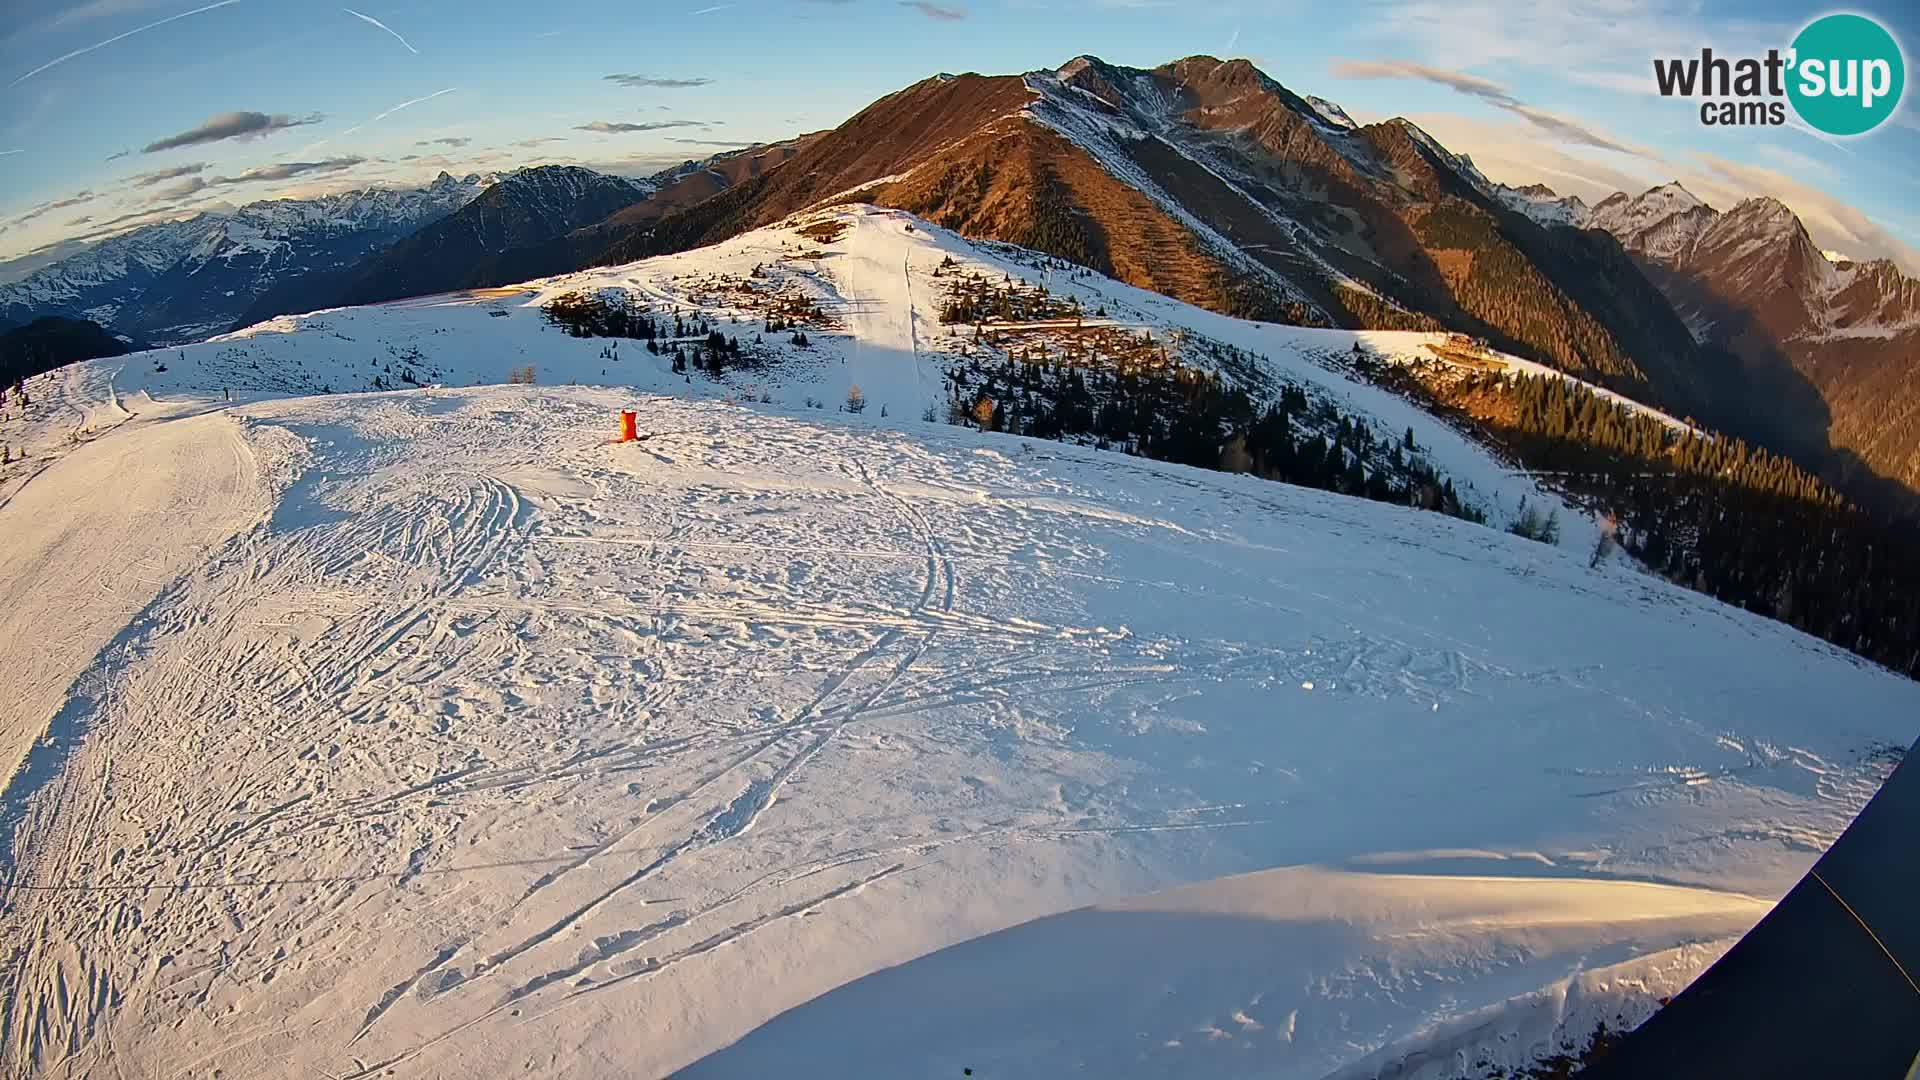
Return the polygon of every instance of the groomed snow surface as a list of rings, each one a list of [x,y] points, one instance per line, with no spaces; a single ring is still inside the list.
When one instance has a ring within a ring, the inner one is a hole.
[[[919,422],[916,409],[855,417],[596,387],[490,386],[223,402],[166,389],[142,357],[77,367],[62,385],[78,400],[111,393],[129,415],[56,459],[0,507],[8,609],[0,661],[33,692],[0,703],[7,764],[1,1052],[9,1074],[61,1076],[927,1076],[1443,1077],[1527,1059],[1604,1021],[1636,1020],[1750,927],[1850,820],[1915,733],[1917,686],[1797,633],[1615,565],[1440,516],[1104,452]],[[922,313],[872,305],[835,352],[867,379],[918,386]],[[503,319],[451,301],[398,311],[466,311],[442,336],[472,358]],[[382,309],[318,317],[371,350]],[[644,442],[609,444],[623,408],[637,409]],[[323,334],[288,328],[267,336],[321,353]]]

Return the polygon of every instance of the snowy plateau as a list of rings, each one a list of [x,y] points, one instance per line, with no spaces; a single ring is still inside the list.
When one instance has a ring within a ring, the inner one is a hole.
[[[563,1076],[1436,1078],[1482,1076],[1642,1018],[1748,929],[1846,826],[1919,731],[1920,687],[1785,627],[1667,584],[1618,557],[1589,565],[1596,526],[1566,505],[1559,547],[1505,533],[1521,497],[1551,498],[1453,429],[1341,368],[1356,344],[1389,359],[1421,359],[1436,336],[1310,330],[1234,321],[887,211],[847,206],[696,251],[517,287],[285,318],[193,346],[76,365],[32,381],[36,405],[0,425],[16,459],[0,473],[0,774],[8,777],[0,810],[0,1067],[8,1076],[436,1077]],[[1267,393],[1292,385],[1419,446],[1491,525],[1096,449],[935,423],[963,330],[939,323],[942,281],[957,271],[1044,285],[1120,330],[1185,347],[1221,342],[1256,360],[1227,374]],[[684,377],[636,341],[568,337],[541,308],[576,291],[621,296],[749,337],[759,296],[811,303],[835,322],[802,347],[767,333],[758,366]],[[642,441],[613,443],[621,409],[637,412]],[[869,407],[837,410],[857,383]]]

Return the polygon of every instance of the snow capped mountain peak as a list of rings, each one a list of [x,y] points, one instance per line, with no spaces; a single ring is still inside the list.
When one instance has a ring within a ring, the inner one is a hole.
[[[1343,131],[1351,131],[1359,126],[1345,111],[1341,106],[1329,100],[1313,95],[1307,95],[1303,98],[1313,109],[1317,115],[1329,125]]]
[[[1095,55],[1081,55],[1058,68],[1052,75],[1058,84],[1090,95],[1115,110],[1134,112],[1144,119],[1151,117],[1155,123],[1169,121],[1178,107],[1166,92],[1166,88],[1157,83],[1152,72],[1109,64]]]
[[[210,209],[185,219],[155,223],[105,240],[0,289],[0,318],[23,322],[43,313],[90,318],[123,333],[165,345],[192,340],[230,328],[260,296],[293,276],[340,268],[468,203],[488,187],[492,178],[476,175],[458,178],[443,172],[424,188],[364,188],[303,200],[283,199]]]
[[[1707,205],[1703,201],[1696,197],[1678,181],[1672,181],[1652,188],[1639,197],[1644,200],[1657,199],[1665,204],[1681,209]]]
[[[1729,222],[1737,221],[1749,228],[1772,230],[1798,229],[1800,224],[1796,214],[1787,206],[1777,199],[1770,196],[1757,196],[1742,200],[1726,213],[1725,217]]]
[[[1586,226],[1594,212],[1577,195],[1562,197],[1544,184],[1537,183],[1515,188],[1505,185],[1496,185],[1493,196],[1503,205],[1543,225]]]
[[[1490,197],[1497,187],[1475,166],[1470,157],[1449,150],[1429,133],[1405,117],[1394,117],[1389,122],[1407,135],[1411,141],[1473,188]]]
[[[541,205],[556,213],[561,213],[567,205],[587,199],[594,192],[621,192],[636,200],[650,193],[658,186],[651,182],[620,177],[573,165],[539,165],[519,168],[500,177],[490,190],[492,197],[506,196],[531,205]]]
[[[1086,54],[1074,58],[1057,69],[1055,73],[1058,78],[1063,81],[1070,81],[1082,72],[1091,69],[1104,68],[1105,64],[1097,58]]]
[[[1683,257],[1719,213],[1676,181],[1651,188],[1636,197],[1617,192],[1593,208],[1585,225],[1612,233],[1628,249],[1661,261],[1670,261]]]

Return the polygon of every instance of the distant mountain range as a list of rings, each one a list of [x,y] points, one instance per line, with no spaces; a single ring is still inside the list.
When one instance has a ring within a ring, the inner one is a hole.
[[[44,314],[86,319],[131,336],[164,345],[196,340],[229,329],[264,292],[309,275],[335,273],[463,206],[486,190],[492,180],[477,175],[457,179],[444,173],[426,188],[356,191],[309,200],[277,200],[143,227],[102,242],[0,288],[0,317],[21,323]]]
[[[279,315],[435,293],[480,284],[477,268],[501,252],[542,240],[603,217],[648,196],[654,185],[569,166],[542,166],[519,169],[484,182],[476,193],[399,237],[387,236],[356,259],[306,273],[282,277],[257,294],[243,312],[219,330],[237,329]]]
[[[1613,234],[1667,298],[1698,341],[1725,349],[1739,359],[1736,385],[1720,397],[1740,414],[1729,424],[1817,466],[1859,494],[1912,494],[1920,485],[1920,283],[1889,260],[1854,261],[1822,253],[1792,210],[1772,197],[1747,198],[1722,213],[1675,182],[1632,196],[1616,193],[1569,223]],[[1557,205],[1547,191],[1534,206]]]
[[[798,142],[786,142],[684,163],[648,179],[634,180],[569,166],[529,167],[498,175],[440,176],[425,188],[367,190],[309,200],[277,200],[143,227],[91,246],[0,287],[0,320],[18,324],[46,315],[88,320],[157,345],[183,344],[285,314],[514,281],[575,268],[606,245],[601,229],[620,229],[687,207],[786,159]]]
[[[881,99],[837,129],[810,142],[785,164],[688,210],[637,226],[610,244],[599,261],[612,262],[708,243],[822,202],[855,198],[918,213],[967,235],[1033,247],[1183,300],[1257,319],[1355,327],[1452,327],[1652,401],[1703,414],[1712,403],[1715,371],[1733,364],[1704,350],[1646,276],[1611,237],[1586,230],[1544,227],[1512,207],[1474,165],[1404,119],[1360,127],[1332,103],[1297,95],[1245,62],[1196,57],[1144,71],[1081,56],[1057,69],[1020,76],[937,76]]]
[[[1889,263],[1837,263],[1818,252],[1793,214],[1774,200],[1750,200],[1722,214],[1674,183],[1590,205],[1542,186],[1504,187],[1406,119],[1359,126],[1337,104],[1291,91],[1246,62],[1192,56],[1148,71],[1081,56],[1055,69],[1014,76],[938,75],[880,99],[836,129],[689,163],[639,182],[564,166],[439,181],[418,192],[362,193],[309,203],[271,203],[135,231],[0,288],[0,319],[69,313],[165,344],[278,314],[522,280],[710,244],[813,206],[854,199],[911,211],[968,236],[1031,247],[1183,300],[1254,319],[1349,327],[1453,329],[1784,451],[1862,494],[1920,489],[1920,395],[1910,364],[1920,335],[1920,286]]]
[[[511,173],[463,208],[372,257],[353,271],[332,303],[361,304],[444,291],[506,284],[579,268],[604,247],[608,236],[701,202],[788,159],[800,140],[728,152],[700,162],[690,161],[643,180],[625,180],[579,168],[548,167]]]
[[[1082,56],[1055,70],[1008,77],[937,76],[881,99],[837,129],[811,140],[784,165],[698,205],[625,230],[594,262],[611,263],[713,242],[812,205],[853,198],[912,211],[971,236],[1030,246],[1202,306],[1255,318],[1378,328],[1446,326],[1789,453],[1860,497],[1906,509],[1920,483],[1920,387],[1913,384],[1919,286],[1890,263],[1834,263],[1815,249],[1798,220],[1775,200],[1753,200],[1720,214],[1675,183],[1589,205],[1541,186],[1495,185],[1472,164],[1405,119],[1360,126],[1335,104],[1293,93],[1245,62],[1195,57],[1143,71]]]

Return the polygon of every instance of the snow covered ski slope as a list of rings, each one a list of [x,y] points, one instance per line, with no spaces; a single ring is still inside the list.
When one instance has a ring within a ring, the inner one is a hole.
[[[1263,963],[1219,980],[1148,965],[1135,988],[1166,1007],[1068,1011],[1039,1044],[1023,1028],[966,1025],[861,1053],[874,1070],[940,1075],[925,1047],[984,1054],[999,1075],[1047,1075],[1082,1059],[1118,1075],[1161,1075],[1188,1059],[1219,1075],[1311,1076],[1437,1038],[1480,1009],[1552,1016],[1571,976],[1644,957],[1666,977],[1588,980],[1661,993],[1754,919],[1844,825],[1886,769],[1875,748],[1911,737],[1917,688],[1785,629],[1625,572],[1439,516],[1043,442],[571,388],[492,387],[273,401],[106,435],[89,449],[237,439],[272,512],[191,559],[175,531],[146,529],[151,556],[190,564],[85,670],[46,738],[59,769],[18,774],[6,796],[16,835],[6,901],[6,1066],[16,1074],[300,1075],[658,1075],[690,1064],[847,981],[1036,916],[1268,867],[1325,866],[1234,893],[1206,949],[1242,940]],[[0,525],[50,567],[81,557],[88,535],[37,529],[16,498]],[[45,575],[51,629],[107,603],[95,579]],[[844,1075],[845,1039],[781,1045],[790,1075]],[[29,486],[87,505],[94,474],[76,453]],[[613,411],[638,405],[646,442],[608,445]],[[1154,1045],[1114,1045],[1115,1031],[1148,1014]],[[12,634],[4,661],[15,670],[43,639]],[[988,985],[1019,958],[983,944]],[[1471,884],[1518,877],[1525,892]]]
[[[1478,445],[1409,402],[1346,374],[1343,364],[1357,344],[1387,362],[1431,362],[1447,335],[1409,332],[1317,330],[1229,318],[1094,274],[1061,272],[1062,264],[1019,248],[975,243],[902,212],[851,205],[808,214],[704,249],[511,287],[279,318],[199,345],[103,362],[120,394],[219,397],[230,390],[238,399],[402,387],[501,383],[529,365],[539,384],[615,385],[697,399],[757,400],[836,411],[852,386],[860,386],[871,410],[898,420],[919,420],[930,406],[944,419],[948,375],[972,346],[972,327],[940,324],[951,275],[966,273],[1037,287],[1079,303],[1088,323],[1148,335],[1204,368],[1209,345],[1233,346],[1258,358],[1253,370],[1226,373],[1268,398],[1289,384],[1371,423],[1378,438],[1392,441],[1413,429],[1423,455],[1499,528],[1512,520],[1523,496],[1537,505],[1558,505],[1530,479],[1489,458]],[[673,373],[669,356],[650,354],[640,341],[571,337],[543,317],[544,305],[573,292],[628,299],[663,316],[703,317],[759,354],[762,362],[714,375]],[[807,348],[792,347],[785,333],[759,333],[775,299],[813,304],[835,328],[810,332]],[[1564,507],[1563,543],[1572,550],[1590,550],[1595,530],[1582,514]],[[1509,368],[1539,375],[1550,370],[1497,352],[1486,355]],[[822,223],[843,230],[831,241],[813,230]]]
[[[1514,1062],[1649,1010],[1753,922],[1845,826],[1916,733],[1920,687],[1790,630],[1613,564],[1434,514],[1094,450],[920,421],[946,374],[936,272],[946,258],[1009,275],[1046,271],[895,215],[852,208],[832,241],[769,229],[717,248],[513,290],[306,316],[191,348],[77,366],[35,391],[64,399],[7,434],[36,448],[0,503],[4,794],[0,799],[0,1071],[17,1076],[829,1076],[1370,1076],[1451,1077],[1479,1061]],[[536,305],[575,289],[620,289],[724,321],[742,276],[816,301],[839,326],[720,381],[671,373],[663,356],[544,328]],[[1435,461],[1498,510],[1532,489],[1442,425],[1319,362],[1355,339],[1216,319],[1101,280],[1059,279],[1131,332],[1232,340],[1392,433],[1411,425]],[[872,404],[858,417],[809,408],[855,381]],[[393,368],[442,387],[352,394]],[[618,410],[637,409],[645,440],[612,445]],[[542,386],[476,386],[533,363]]]

